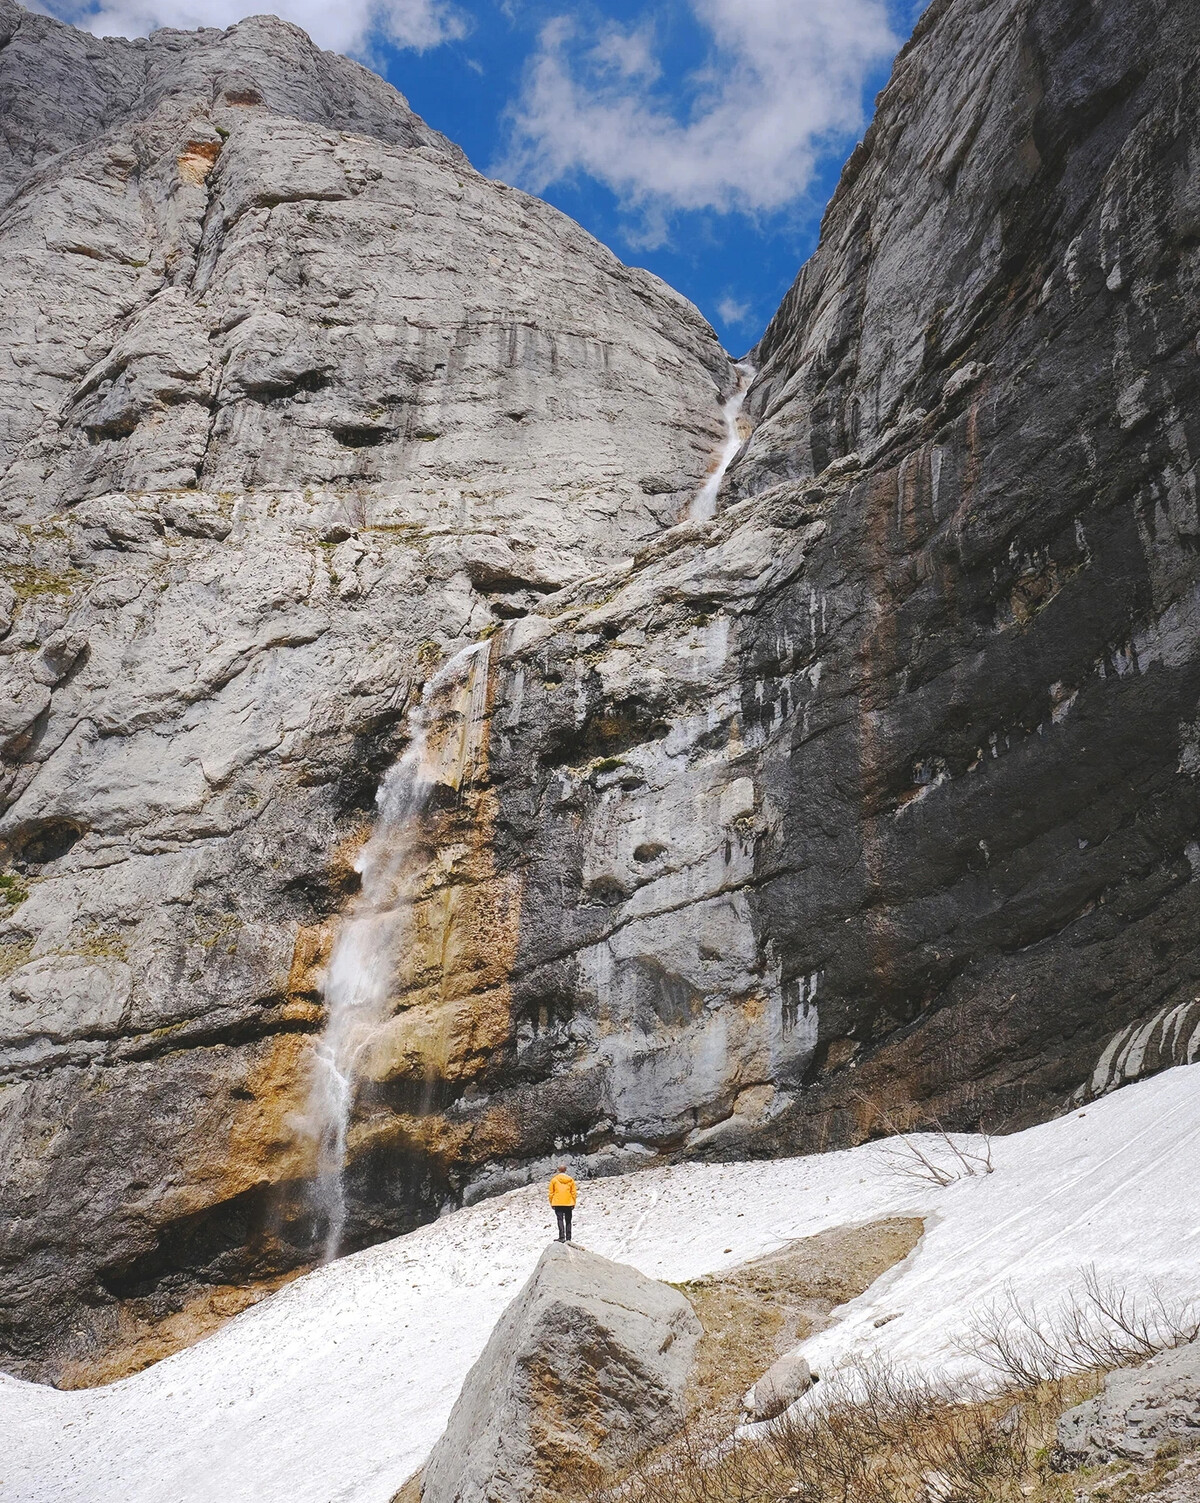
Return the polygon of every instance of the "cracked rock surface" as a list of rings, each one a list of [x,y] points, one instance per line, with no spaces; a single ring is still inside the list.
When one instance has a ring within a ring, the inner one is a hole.
[[[161,1322],[313,1259],[312,1153],[298,1129],[325,1010],[325,968],[339,920],[352,910],[380,779],[407,744],[422,685],[464,645],[489,642],[428,706],[435,742],[459,748],[415,839],[410,939],[394,960],[391,1013],[360,1059],[347,1169],[348,1245],[360,1245],[560,1162],[603,1173],[665,1154],[780,1153],[844,1144],[915,1108],[958,1126],[1014,1126],[1200,1052],[1200,541],[1195,456],[1200,445],[1200,15],[1162,0],[933,0],[827,210],[820,244],[754,352],[748,437],[708,522],[685,516],[726,435],[720,409],[738,376],[697,311],[537,200],[482,178],[378,79],[269,17],[214,31],[101,42],[0,0],[4,329],[0,381],[0,726],[4,758],[0,1021],[4,1228],[0,1233],[0,1329],[10,1370],[75,1383]]]
[[[671,1286],[570,1244],[548,1246],[531,1278],[499,1320],[483,1353],[466,1377],[443,1436],[431,1454],[421,1482],[421,1503],[548,1503],[563,1496],[563,1486],[598,1484],[682,1427],[685,1418],[687,1387],[702,1329],[687,1299]]]
[[[1193,1342],[1160,1353],[1138,1367],[1117,1370],[1107,1375],[1100,1395],[1066,1412],[1058,1422],[1054,1465],[1064,1469],[1101,1465],[1117,1461],[1151,1461],[1167,1446],[1190,1450],[1200,1438],[1200,1344]]]
[[[841,1139],[867,1099],[913,1098],[958,1121],[1012,1122],[1200,1053],[1200,981],[1194,937],[1200,912],[1200,796],[1191,753],[1200,687],[1200,518],[1197,507],[1200,292],[1200,16],[1157,1],[1135,7],[1056,0],[939,0],[926,11],[827,210],[820,244],[761,340],[749,404],[756,426],[728,489],[765,513],[797,504],[827,528],[795,589],[757,617],[744,673],[788,746],[762,782],[787,834],[759,859],[754,921],[786,957],[783,976],[817,976],[818,1043],[809,1084],[771,1129],[776,1143]]]

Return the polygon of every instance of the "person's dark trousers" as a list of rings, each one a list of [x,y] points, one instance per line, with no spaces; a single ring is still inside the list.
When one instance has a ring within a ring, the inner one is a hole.
[[[573,1208],[569,1206],[556,1206],[555,1211],[558,1227],[558,1241],[572,1241],[572,1214]]]

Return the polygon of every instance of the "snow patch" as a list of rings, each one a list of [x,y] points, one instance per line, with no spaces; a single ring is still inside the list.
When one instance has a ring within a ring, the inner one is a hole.
[[[387,1503],[437,1440],[465,1374],[552,1235],[543,1185],[512,1192],[320,1269],[287,1286],[204,1341],[132,1377],[102,1389],[63,1392],[0,1376],[5,1495],[19,1503],[268,1503]],[[973,1370],[959,1346],[973,1316],[1010,1287],[1028,1304],[1047,1305],[1063,1297],[1092,1262],[1102,1279],[1137,1287],[1157,1277],[1181,1297],[1200,1293],[1200,1219],[1193,1188],[1200,1176],[1200,1065],[1177,1068],[1113,1093],[1069,1116],[993,1142],[994,1173],[941,1188],[896,1174],[893,1144],[769,1162],[678,1165],[582,1184],[576,1228],[582,1245],[657,1277],[677,1282],[728,1268],[829,1228],[899,1215],[924,1215],[927,1231],[914,1253],[843,1310],[837,1323],[801,1349],[820,1373],[873,1353],[948,1376]]]

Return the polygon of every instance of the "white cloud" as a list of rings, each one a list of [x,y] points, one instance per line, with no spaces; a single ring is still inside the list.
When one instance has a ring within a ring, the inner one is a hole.
[[[722,322],[731,327],[739,327],[747,325],[751,320],[752,311],[749,303],[737,299],[731,296],[725,296],[717,304],[717,312]]]
[[[618,26],[606,27],[589,51],[589,59],[598,70],[610,70],[625,80],[639,79],[645,82],[653,82],[660,74],[661,70],[654,52],[654,36],[648,25],[627,32]]]
[[[100,36],[143,36],[160,27],[193,29],[204,26],[225,28],[250,15],[270,13],[301,26],[320,47],[361,56],[369,53],[372,41],[383,39],[398,47],[424,50],[465,35],[467,28],[464,18],[448,0],[278,0],[273,4],[255,4],[253,0],[50,0],[45,8],[64,20]]]
[[[607,184],[641,219],[640,242],[651,245],[665,236],[666,217],[674,210],[773,211],[798,199],[808,187],[821,150],[863,126],[862,91],[868,71],[892,55],[899,43],[889,24],[886,0],[689,0],[690,7],[712,40],[707,67],[684,81],[688,107],[682,118],[649,89],[661,70],[649,30],[588,32],[579,19],[562,15],[545,26],[512,115],[512,143],[499,172],[535,191],[581,172]]]

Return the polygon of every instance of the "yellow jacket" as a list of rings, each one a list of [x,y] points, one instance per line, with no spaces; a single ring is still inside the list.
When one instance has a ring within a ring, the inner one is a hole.
[[[549,1186],[549,1200],[551,1205],[555,1207],[575,1207],[577,1195],[576,1184],[573,1178],[565,1174],[556,1174],[551,1180]]]

